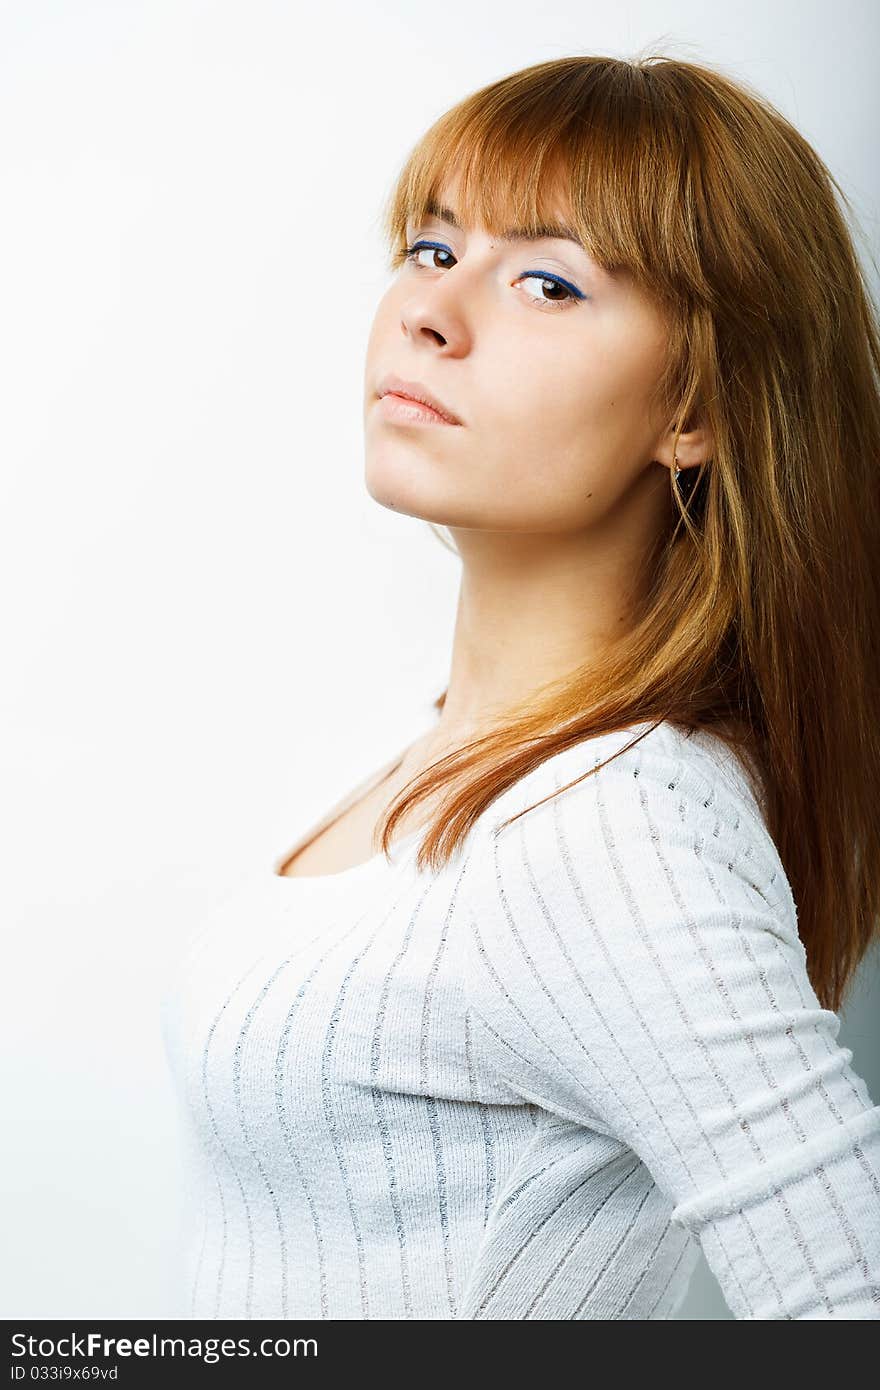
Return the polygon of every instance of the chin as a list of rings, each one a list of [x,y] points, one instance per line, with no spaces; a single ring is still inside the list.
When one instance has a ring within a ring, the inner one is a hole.
[[[365,470],[364,479],[367,493],[377,503],[389,509],[403,514],[417,516],[421,514],[415,497],[410,469],[409,476],[405,468],[372,464],[368,462]]]
[[[365,469],[364,480],[367,493],[378,504],[397,513],[440,525],[448,524],[449,513],[455,509],[450,506],[448,500],[429,495],[429,489],[419,483],[417,476],[418,470],[413,468],[411,464],[404,466],[385,461],[381,464],[368,461]]]

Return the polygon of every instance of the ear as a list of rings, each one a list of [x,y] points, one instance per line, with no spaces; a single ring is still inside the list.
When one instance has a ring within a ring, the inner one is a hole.
[[[673,450],[675,439],[675,423],[658,439],[653,456],[658,461],[671,469],[676,458],[680,469],[693,468],[710,461],[713,449],[713,438],[711,430],[707,423],[700,417],[694,421],[693,427],[683,429]]]

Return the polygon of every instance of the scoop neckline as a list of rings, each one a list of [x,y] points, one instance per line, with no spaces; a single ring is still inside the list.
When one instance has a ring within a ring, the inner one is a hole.
[[[284,856],[275,858],[264,872],[270,877],[288,883],[337,883],[368,876],[380,866],[390,869],[398,867],[420,834],[423,827],[417,828],[394,842],[387,855],[381,848],[367,859],[343,869],[324,874],[287,875],[278,872],[279,867],[287,863],[351,808],[364,799],[384,780],[396,771],[415,741],[437,724],[439,713],[433,699],[428,705],[412,739],[387,762],[344,797],[322,818],[308,829]]]
[[[388,856],[382,848],[369,858],[347,868],[325,874],[294,875],[280,874],[274,867],[270,867],[268,876],[286,885],[297,884],[305,885],[326,883],[333,884],[367,876],[380,866],[389,869],[400,867],[408,850],[422,831],[417,829],[402,837],[392,845]]]

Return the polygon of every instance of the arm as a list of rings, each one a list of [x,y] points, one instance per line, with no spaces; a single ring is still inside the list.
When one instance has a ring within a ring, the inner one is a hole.
[[[673,1205],[671,1220],[695,1233],[734,1316],[741,1319],[880,1319],[880,1113],[838,1039],[838,1015],[821,1008],[810,982],[789,885],[755,803],[690,755],[686,739],[662,728],[598,772],[501,830],[481,848],[470,883],[469,1011],[484,1062],[520,1095],[559,1115],[621,1138],[644,1163]],[[593,765],[581,749],[563,754],[527,806]]]

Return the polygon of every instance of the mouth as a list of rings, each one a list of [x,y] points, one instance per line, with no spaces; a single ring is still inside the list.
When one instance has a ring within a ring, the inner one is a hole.
[[[377,395],[384,415],[390,419],[395,419],[403,423],[435,423],[459,426],[463,423],[451,410],[421,383],[408,381],[392,376],[386,376],[379,385]]]

